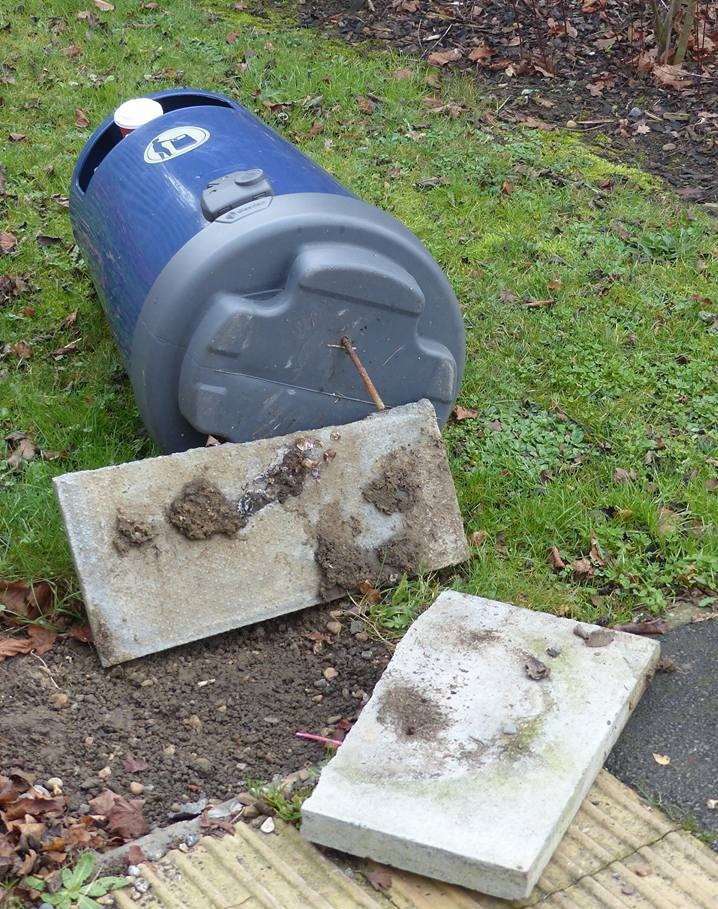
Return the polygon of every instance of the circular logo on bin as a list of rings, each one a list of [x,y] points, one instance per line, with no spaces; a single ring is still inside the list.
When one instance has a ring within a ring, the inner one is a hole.
[[[210,134],[206,129],[194,126],[181,126],[165,130],[148,143],[144,153],[144,161],[149,164],[159,163],[170,160],[193,150],[201,145],[209,139]]]

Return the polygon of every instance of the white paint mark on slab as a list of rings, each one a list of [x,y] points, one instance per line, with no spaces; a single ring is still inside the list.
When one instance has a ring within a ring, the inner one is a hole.
[[[655,641],[619,632],[607,647],[590,647],[574,633],[575,621],[451,591],[442,594],[409,630],[346,741],[322,772],[318,787],[303,807],[302,835],[320,844],[504,898],[514,899],[528,896],[586,794],[642,692],[658,658],[659,646]],[[551,669],[547,678],[529,679],[525,666],[530,655]],[[561,652],[554,658],[547,656],[548,647]]]

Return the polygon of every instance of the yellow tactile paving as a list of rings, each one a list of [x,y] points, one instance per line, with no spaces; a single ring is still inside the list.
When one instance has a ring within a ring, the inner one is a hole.
[[[301,838],[294,828],[277,823],[277,834],[266,835],[240,823],[235,835],[217,839],[206,837],[188,854],[175,850],[159,863],[141,866],[150,890],[137,900],[128,889],[115,895],[120,909],[273,909],[491,909],[538,905],[552,909],[712,909],[718,908],[718,856],[641,799],[604,770],[599,776],[529,900],[513,904],[403,872],[392,871],[392,884],[388,894],[375,893],[356,875],[355,879],[345,873],[347,862],[335,862]]]

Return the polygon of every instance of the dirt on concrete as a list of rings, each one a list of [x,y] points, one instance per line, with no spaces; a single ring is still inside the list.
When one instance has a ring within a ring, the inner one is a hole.
[[[319,597],[328,600],[347,592],[356,591],[364,582],[376,588],[396,582],[403,573],[416,573],[421,567],[422,544],[418,536],[420,528],[414,529],[409,527],[375,547],[364,546],[355,542],[359,529],[354,521],[344,519],[337,505],[327,509],[317,525],[314,557],[320,573]]]
[[[140,547],[152,541],[157,533],[150,521],[118,511],[116,515],[114,545],[118,552],[124,554],[134,547]]]
[[[211,800],[226,800],[245,788],[247,780],[266,780],[318,763],[324,756],[323,746],[295,739],[296,731],[307,731],[341,738],[367,699],[390,658],[390,651],[383,645],[349,633],[350,617],[317,608],[189,645],[106,670],[101,669],[93,648],[68,638],[57,643],[41,660],[24,655],[0,664],[0,768],[19,768],[39,782],[59,776],[74,812],[87,813],[87,802],[107,787],[128,798],[137,797],[128,790],[131,782],[143,784],[144,812],[151,824],[163,826],[177,806],[206,796]],[[97,773],[110,767],[110,778],[104,783]],[[324,670],[334,668],[338,676],[326,679]]]
[[[363,497],[381,512],[387,515],[406,512],[413,508],[418,499],[419,489],[416,479],[416,468],[411,459],[404,453],[384,457],[379,466],[379,475],[368,483],[362,490]]]
[[[184,536],[190,540],[205,540],[218,533],[232,538],[246,524],[246,519],[232,502],[209,480],[199,478],[188,482],[167,509],[167,519]]]
[[[396,684],[384,691],[382,695],[377,716],[380,722],[392,727],[400,739],[408,739],[429,742],[433,741],[449,726],[449,719],[444,710],[413,685],[405,684]]]

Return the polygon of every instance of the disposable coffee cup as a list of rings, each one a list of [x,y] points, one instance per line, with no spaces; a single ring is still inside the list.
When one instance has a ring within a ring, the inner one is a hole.
[[[160,103],[154,99],[142,97],[128,100],[119,106],[114,112],[114,121],[124,137],[145,124],[163,115],[164,111]]]

